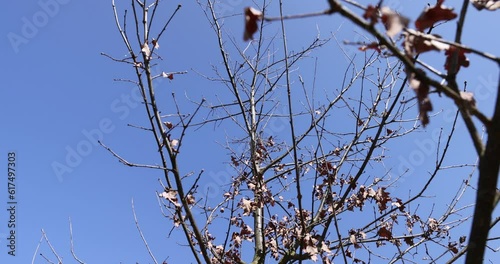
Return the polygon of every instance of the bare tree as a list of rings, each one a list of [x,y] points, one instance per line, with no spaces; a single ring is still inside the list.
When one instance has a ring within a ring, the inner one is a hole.
[[[132,82],[141,91],[147,124],[133,126],[152,135],[160,164],[138,164],[128,160],[101,142],[110,153],[127,166],[154,169],[162,173],[161,190],[158,195],[162,211],[183,234],[197,263],[257,263],[271,262],[290,263],[321,259],[324,263],[343,262],[367,263],[388,262],[452,261],[467,252],[467,263],[481,263],[484,252],[488,231],[497,221],[492,223],[491,216],[495,201],[499,161],[500,105],[498,101],[493,117],[489,118],[475,106],[472,94],[461,90],[455,79],[459,69],[466,66],[465,53],[472,52],[498,63],[500,59],[460,44],[460,37],[469,1],[464,1],[454,42],[429,34],[435,22],[454,18],[453,11],[442,6],[442,0],[422,13],[415,30],[410,29],[407,19],[379,3],[365,7],[352,1],[327,1],[330,9],[310,14],[284,15],[282,2],[262,2],[261,6],[244,9],[245,26],[244,40],[252,40],[242,49],[240,39],[225,30],[225,24],[241,20],[242,16],[220,16],[215,1],[199,2],[215,35],[222,64],[212,65],[213,73],[198,73],[222,93],[191,102],[196,107],[188,114],[173,93],[168,104],[158,104],[154,80],[173,77],[185,71],[155,72],[155,63],[161,59],[159,46],[163,34],[181,6],[177,7],[169,19],[157,19],[160,1],[131,0],[131,14],[118,12],[113,1],[116,24],[127,52],[126,58],[107,57],[130,66],[137,78],[123,81]],[[458,107],[451,126],[442,128],[437,137],[435,158],[421,184],[411,187],[405,196],[396,187],[409,171],[396,171],[391,166],[390,149],[430,122],[432,107],[430,96],[438,92],[453,100]],[[228,153],[228,159],[220,162],[230,164],[233,172],[231,179],[215,199],[210,199],[201,187],[203,172],[181,167],[181,160],[190,158],[182,151],[189,134],[202,137],[194,129],[212,124],[229,130],[224,148]],[[319,33],[310,39],[295,40],[288,37],[287,19],[314,17],[339,14],[364,30],[377,41],[341,44],[333,33],[325,38]],[[479,163],[445,165],[459,116],[463,118],[478,155]],[[438,182],[438,174],[457,169],[467,172],[446,198],[430,201],[425,191]],[[471,188],[470,180],[477,166],[479,173],[478,193],[471,236],[455,236],[452,231],[471,219],[472,205],[461,200]],[[335,74],[322,71],[323,60],[315,54],[332,46],[342,52],[347,62],[341,72],[336,64]],[[441,73],[418,59],[418,54],[431,50],[445,50],[447,73]],[[485,146],[477,126],[484,126],[488,136]],[[362,17],[347,8],[347,3],[363,10]],[[367,52],[347,52],[352,44]],[[424,17],[431,12],[438,12],[437,19]],[[326,79],[329,85],[316,85]],[[399,50],[398,40],[404,44]]]

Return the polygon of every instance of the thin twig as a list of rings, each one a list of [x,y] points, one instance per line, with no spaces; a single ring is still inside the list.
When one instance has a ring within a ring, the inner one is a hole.
[[[32,264],[34,264],[37,254],[38,251],[42,242],[44,237],[43,238],[43,233],[39,241],[39,243],[38,243],[32,258]]]
[[[134,200],[132,198],[131,203],[131,205],[135,223],[136,225],[136,227],[145,246],[151,258],[153,259],[154,263],[158,264],[158,263],[148,244],[146,239],[145,238],[138,222],[138,221],[135,210],[134,204]]]
[[[123,164],[130,167],[134,167],[147,168],[163,170],[169,170],[168,168],[162,167],[158,165],[153,165],[141,164],[131,163],[126,160],[113,151],[113,150],[105,145],[99,140],[98,142],[101,146],[107,150]]]
[[[44,230],[42,229],[41,231],[44,238],[52,252],[58,260],[58,264],[62,264],[63,263],[61,257],[56,253],[55,249],[51,244]]]
[[[404,31],[412,35],[418,36],[420,38],[428,40],[433,40],[459,48],[465,51],[468,51],[478,55],[482,57],[493,61],[497,63],[500,63],[500,58],[486,52],[483,52],[473,48],[469,47],[466,46],[460,43],[450,41],[437,37],[433,35],[423,33],[418,31],[412,30],[404,29]]]
[[[264,17],[263,19],[268,22],[285,20],[294,19],[299,19],[311,17],[320,16],[327,14],[328,14],[329,10],[325,10],[325,11],[309,13],[301,14],[289,15],[285,15],[278,17]]]
[[[72,223],[71,218],[69,218],[69,222],[70,236],[70,251],[73,257],[78,263],[83,264],[85,263],[77,257],[74,251],[73,236]]]

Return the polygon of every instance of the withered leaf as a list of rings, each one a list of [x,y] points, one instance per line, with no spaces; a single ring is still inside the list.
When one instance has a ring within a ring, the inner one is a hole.
[[[262,12],[258,10],[251,7],[247,7],[246,9],[245,7],[245,26],[244,37],[244,41],[247,41],[253,39],[253,34],[257,32],[258,28],[257,22],[261,19],[262,19]]]
[[[245,198],[244,198],[240,201],[239,206],[239,207],[243,209],[243,215],[246,216],[250,215],[256,208],[256,204],[255,202]]]
[[[429,229],[429,230],[434,231],[438,231],[439,225],[438,221],[434,218],[429,218],[428,221],[427,225]]]
[[[346,256],[350,258],[354,257],[352,256],[352,252],[347,249],[346,252]]]
[[[180,207],[181,206],[179,202],[178,204],[177,191],[173,190],[167,190],[161,194],[159,195],[162,197],[173,203],[176,207]]]
[[[447,49],[445,53],[446,57],[445,68],[448,72],[453,64],[453,55],[458,52],[457,57],[457,62],[456,69],[455,73],[459,71],[461,66],[465,67],[469,67],[470,63],[468,59],[465,55],[465,53],[470,53],[470,51],[464,49],[458,48],[454,46],[450,46],[448,50]]]
[[[321,252],[323,252],[330,253],[331,251],[328,246],[327,243],[326,244],[323,240],[321,243]]]
[[[361,51],[367,51],[365,50],[371,49],[375,50],[379,53],[381,53],[381,49],[382,47],[376,42],[372,42],[372,43],[365,45],[362,46],[358,48]]]
[[[410,86],[415,92],[417,96],[418,105],[419,111],[419,118],[421,122],[424,127],[429,123],[429,118],[427,113],[433,110],[431,102],[428,96],[430,88],[428,84],[419,80],[415,74],[411,73],[409,77],[409,82]],[[420,71],[421,75],[426,73],[421,70]]]
[[[163,78],[167,78],[171,80],[173,80],[174,76],[173,73],[170,73],[162,72],[162,76]]]
[[[393,206],[398,207],[398,209],[402,212],[404,212],[405,207],[402,200],[400,198],[396,198],[396,201],[392,203]]]
[[[391,201],[391,199],[389,196],[390,193],[386,192],[385,189],[387,188],[383,187],[382,187],[377,190],[377,191],[374,198],[376,200],[380,211],[387,209],[387,203]]]
[[[409,57],[413,57],[417,53],[421,53],[434,50],[436,51],[440,51],[449,49],[450,45],[440,42],[441,37],[439,35],[429,34],[425,34],[409,29],[404,33],[405,39],[403,44],[405,52]]]
[[[422,31],[428,28],[433,26],[437,22],[441,21],[450,20],[456,18],[457,14],[453,12],[453,8],[449,8],[442,5],[445,0],[439,0],[436,5],[431,7],[427,7],[420,15],[415,22],[415,25],[418,31]]]
[[[470,106],[475,107],[476,105],[476,100],[474,98],[474,94],[471,92],[467,92],[461,91],[460,94],[461,98]]]
[[[152,45],[153,45],[155,49],[159,49],[160,46],[159,45],[158,41],[155,39],[152,40]]]
[[[356,258],[355,259],[354,257],[353,262],[356,263],[366,264],[366,262],[360,259]]]
[[[349,238],[350,242],[353,244],[356,249],[361,248],[361,247],[357,242],[356,236],[355,234],[351,234]]]
[[[363,119],[362,121],[359,117],[357,120],[357,124],[358,126],[362,126],[364,124]]]
[[[317,254],[318,256],[318,251],[316,247],[312,245],[307,245],[304,251],[309,254],[312,261],[317,261],[318,257]]]
[[[368,19],[370,20],[372,25],[378,22],[378,18],[379,16],[378,11],[379,11],[377,7],[370,5],[368,5],[366,9],[364,15],[363,13],[363,18]]]
[[[449,242],[448,247],[448,249],[454,253],[455,254],[459,253],[458,252],[458,250],[456,246],[456,243]]]
[[[241,237],[237,232],[233,232],[231,239],[231,240],[236,248],[239,248],[241,245],[242,241]]]
[[[336,170],[336,166],[334,165],[332,165],[332,163],[327,161],[323,161],[317,166],[317,170],[320,176],[324,176],[330,174],[328,173],[332,173]]]
[[[188,194],[186,197],[186,200],[187,204],[191,204],[190,205],[195,203],[195,198],[192,194]]]
[[[385,228],[387,227],[382,227],[377,231],[377,235],[379,235],[381,237],[389,239],[392,239],[392,232],[387,229]]]
[[[412,246],[414,245],[413,238],[411,237],[405,237],[404,240],[407,245]]]
[[[394,11],[387,7],[382,7],[380,10],[382,15],[381,19],[386,29],[386,33],[389,37],[393,37],[399,33],[405,28],[408,26],[409,20],[409,19],[400,15]]]
[[[475,8],[479,10],[485,9],[488,10],[493,11],[500,8],[500,1],[498,0],[470,0],[470,1]]]
[[[174,222],[174,226],[177,227],[179,227],[182,223],[182,222],[176,214],[175,214],[173,218]],[[184,216],[182,217],[183,219],[184,221]]]
[[[236,157],[235,156],[231,156],[231,160],[232,164],[236,167],[238,167],[240,164]]]
[[[342,150],[338,147],[336,147],[333,152],[333,153],[335,156],[339,156],[341,151]]]
[[[275,144],[274,140],[272,136],[270,136],[267,141],[266,144],[267,146],[271,147],[275,145]]]
[[[252,241],[251,240],[251,239],[248,235],[254,234],[252,229],[249,225],[245,225],[241,227],[240,235],[244,236],[246,240]]]
[[[167,121],[168,122],[164,122],[165,126],[169,129],[172,129],[173,128],[173,124],[172,123]]]

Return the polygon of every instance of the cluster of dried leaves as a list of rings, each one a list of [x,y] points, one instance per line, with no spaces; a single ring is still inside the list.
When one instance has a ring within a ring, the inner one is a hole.
[[[450,8],[443,5],[444,0],[439,0],[436,5],[426,8],[419,16],[415,22],[415,26],[416,30],[408,29],[409,20],[392,10],[386,7],[379,8],[372,6],[368,6],[363,17],[370,20],[372,25],[377,24],[379,15],[386,29],[386,34],[391,38],[402,32],[404,38],[403,42],[404,52],[408,59],[412,60],[418,54],[430,51],[440,51],[445,50],[446,59],[445,68],[450,68],[450,60],[454,53],[458,52],[464,56],[459,56],[458,66],[456,72],[462,66],[467,67],[469,64],[467,58],[463,55],[466,51],[454,47],[444,43],[439,35],[429,34],[422,33],[425,30],[430,28],[438,22],[443,21],[447,21],[456,18],[457,14]],[[429,123],[428,113],[433,109],[429,96],[430,86],[420,78],[426,74],[422,69],[415,73],[407,68],[409,86],[415,91],[417,98],[419,110],[419,118],[424,126]],[[380,49],[376,43],[372,43],[367,47],[360,48],[365,51],[368,48],[374,48],[380,52]]]
[[[379,22],[379,17],[385,27],[387,35],[392,38],[402,32],[404,53],[410,61],[418,54],[424,53],[430,51],[444,51],[445,59],[444,68],[451,74],[455,74],[459,71],[461,67],[468,67],[470,63],[465,54],[470,52],[469,50],[450,44],[442,39],[441,36],[434,34],[427,34],[423,31],[432,27],[437,23],[441,21],[448,21],[456,18],[457,16],[453,9],[443,5],[444,0],[440,0],[433,6],[427,7],[419,16],[415,22],[415,30],[408,28],[409,20],[387,7],[377,7],[369,5],[366,9],[363,17],[369,20],[373,26]],[[424,126],[429,123],[428,112],[432,111],[433,107],[429,97],[430,88],[428,83],[421,79],[426,75],[425,71],[419,69],[415,72],[407,69],[409,86],[415,91],[418,103],[419,111],[419,118]],[[494,10],[500,7],[500,1],[482,1],[472,0],[471,3],[479,10],[483,9]],[[380,53],[382,48],[376,41],[367,45],[360,47],[360,50],[374,49]],[[473,102],[472,93],[461,93],[462,98]]]
[[[409,20],[387,7],[381,7],[381,8],[370,5],[366,8],[364,16],[365,19],[370,19],[374,24],[381,20],[386,27],[388,36],[392,37],[398,34],[404,28],[408,27]],[[445,0],[439,0],[435,6],[429,7],[424,10],[415,22],[415,26],[418,31],[422,31],[433,26],[437,22],[456,18],[457,14],[454,13],[452,8],[449,8],[442,5]],[[263,18],[262,12],[252,7],[247,7],[244,12],[245,16],[245,23],[244,40],[247,41],[253,39],[253,34],[258,31],[258,26],[257,22]],[[473,6],[479,10],[485,9],[488,10],[493,11],[500,8],[500,0],[470,0]]]
[[[263,175],[253,175],[244,169],[239,170],[242,174],[233,178],[230,191],[225,192],[223,196],[226,202],[235,201],[236,206],[220,206],[220,213],[230,210],[229,221],[232,229],[228,245],[217,244],[215,237],[207,231],[205,235],[208,247],[213,254],[212,263],[241,263],[242,246],[245,241],[255,242],[255,231],[245,220],[252,217],[255,211],[259,209],[279,206],[287,213],[281,217],[276,214],[270,215],[263,226],[265,247],[274,259],[278,260],[286,255],[291,255],[300,247],[306,255],[298,257],[315,261],[320,259],[325,263],[332,263],[332,256],[339,254],[338,250],[345,247],[345,255],[357,263],[365,262],[355,257],[349,246],[359,249],[368,240],[375,240],[378,248],[388,242],[399,247],[404,241],[409,247],[415,244],[414,239],[449,238],[448,249],[456,254],[465,241],[465,236],[456,241],[452,241],[448,233],[449,227],[440,220],[429,218],[425,221],[421,217],[407,209],[403,200],[397,197],[392,197],[385,187],[379,187],[377,178],[370,186],[358,185],[351,175],[338,175],[336,163],[323,158],[293,169],[301,170],[308,167],[315,173],[318,180],[313,187],[315,201],[325,201],[317,212],[305,209],[300,210],[293,201],[276,195],[262,180]],[[444,52],[445,57],[444,68],[449,72],[457,73],[461,67],[468,67],[470,63],[466,56],[470,51],[443,40],[439,35],[423,32],[441,21],[447,21],[458,17],[453,9],[443,5],[444,0],[439,0],[436,5],[428,7],[423,11],[414,23],[415,29],[409,29],[410,20],[387,7],[368,5],[363,16],[374,27],[380,23],[384,26],[387,36],[394,40],[400,34],[405,56],[412,61],[417,54],[433,51]],[[380,213],[389,212],[389,216],[379,218],[375,230],[371,230],[370,238],[367,230],[350,229],[347,241],[330,241],[315,228],[325,223],[325,219],[334,219],[341,213],[363,209],[369,203],[374,204]],[[257,140],[253,155],[242,156],[232,155],[230,161],[234,168],[249,168],[251,163],[257,163],[262,166],[268,166],[274,152],[280,152],[279,145],[271,137]],[[424,126],[429,123],[428,113],[433,109],[429,96],[430,85],[421,79],[427,73],[419,68],[415,71],[407,69],[409,86],[415,91],[418,103],[420,120]],[[245,22],[244,41],[251,40],[259,27],[258,22],[264,19],[263,12],[248,6],[245,10]],[[175,211],[180,207],[177,190],[166,189],[161,195]],[[478,9],[494,10],[500,8],[500,1],[470,1]],[[275,164],[274,169],[276,180],[286,179],[287,172],[292,170],[284,164]],[[342,190],[346,186],[352,189],[345,201],[333,190],[334,186]],[[371,49],[381,52],[384,48],[377,41],[359,48],[364,51]],[[405,222],[403,235],[396,236],[395,227],[401,219]],[[151,56],[152,52],[147,43],[142,46],[142,51],[145,56]],[[461,93],[462,97],[473,104],[474,100],[470,93]],[[190,205],[196,204],[193,194],[189,194],[186,201]],[[338,157],[343,150],[337,147],[331,154]],[[174,222],[177,227],[183,220],[175,215]],[[164,123],[169,130],[174,126],[170,123]],[[242,192],[250,192],[251,196],[243,196]],[[387,135],[393,134],[393,130],[387,129]],[[153,43],[153,50],[158,48],[157,43]],[[308,170],[302,170],[302,175],[308,174]],[[174,75],[166,75],[168,79]]]
[[[436,5],[427,7],[420,15],[415,22],[415,30],[408,28],[409,23],[409,19],[392,10],[388,7],[384,7],[369,5],[366,8],[363,17],[371,22],[372,27],[381,21],[384,26],[388,37],[393,38],[402,32],[404,38],[403,45],[406,56],[411,60],[418,54],[430,51],[444,51],[445,59],[444,68],[450,73],[455,74],[459,71],[461,67],[468,67],[470,63],[465,54],[471,51],[448,44],[439,35],[431,34],[425,34],[424,30],[432,27],[437,23],[441,21],[448,21],[458,17],[453,8],[447,7],[443,5],[444,0],[438,0]],[[408,75],[408,82],[410,86],[415,92],[417,97],[419,110],[419,118],[424,126],[429,123],[428,113],[433,110],[432,104],[429,97],[430,88],[428,83],[421,79],[425,75],[425,71],[414,72],[407,69]],[[253,39],[253,34],[257,32],[258,28],[257,22],[264,18],[262,12],[251,7],[245,8],[245,24],[244,39],[245,41]],[[471,4],[479,10],[485,9],[492,11],[500,8],[500,0],[470,0]],[[358,48],[362,51],[373,49],[380,53],[385,47],[376,42],[372,42]],[[473,94],[469,93],[465,96],[469,97]]]
[[[209,234],[209,246],[215,254],[212,261],[217,264],[241,263],[242,247],[244,241],[255,242],[255,232],[245,220],[254,218],[253,213],[259,208],[270,208],[278,205],[289,212],[280,218],[277,214],[271,215],[264,225],[265,246],[274,260],[280,260],[285,255],[296,250],[299,244],[303,250],[303,258],[315,261],[320,260],[324,263],[331,263],[340,248],[345,246],[345,255],[355,263],[367,263],[356,255],[350,245],[356,249],[362,248],[363,244],[374,240],[377,247],[385,246],[386,242],[399,247],[404,243],[410,246],[414,245],[414,239],[426,239],[445,238],[449,240],[449,250],[453,252],[458,251],[462,246],[464,238],[459,241],[453,241],[448,233],[449,228],[442,221],[431,218],[425,221],[415,213],[411,213],[400,198],[391,196],[385,187],[377,187],[381,179],[376,178],[370,186],[361,185],[358,187],[352,176],[338,175],[336,166],[333,161],[321,160],[316,163],[311,163],[307,166],[314,166],[315,170],[304,170],[304,176],[308,173],[312,172],[318,175],[318,183],[314,189],[315,193],[314,197],[318,201],[326,201],[318,213],[320,220],[314,220],[314,212],[306,209],[300,210],[294,202],[284,199],[281,195],[276,201],[271,190],[264,185],[256,186],[255,179],[246,173],[234,179],[231,190],[223,194],[226,200],[233,200],[239,195],[246,191],[250,191],[255,194],[255,198],[250,198],[245,196],[240,199],[235,210],[231,210],[230,223],[234,228],[230,236],[229,246],[224,246],[215,242],[216,238]],[[348,243],[330,240],[322,236],[321,231],[313,226],[319,226],[322,220],[351,211],[363,211],[364,206],[369,203],[375,204],[382,215],[389,210],[394,211],[388,217],[380,218],[376,228],[368,234],[360,229],[350,229],[348,236]],[[354,189],[344,204],[336,193],[331,191],[335,186],[342,188],[348,185]],[[245,167],[251,160],[231,156],[231,163],[236,167]],[[402,236],[395,236],[395,227],[403,219],[405,228]],[[275,145],[271,146],[267,144],[269,153],[273,153]],[[339,148],[331,153],[337,157],[341,152]],[[249,190],[240,190],[244,182]],[[165,195],[168,200],[175,203],[170,196]],[[305,230],[301,223],[308,223]],[[264,164],[266,160],[260,160],[259,164]],[[279,175],[280,171],[274,171]]]

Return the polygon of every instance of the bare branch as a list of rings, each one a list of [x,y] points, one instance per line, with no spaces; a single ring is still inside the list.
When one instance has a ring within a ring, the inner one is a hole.
[[[158,263],[147,242],[143,234],[139,224],[138,221],[135,210],[134,204],[134,200],[132,198],[131,203],[131,205],[135,223],[136,225],[136,227],[145,246],[150,256],[154,262],[155,264],[159,264]]]
[[[51,249],[51,251],[57,259],[58,260],[58,264],[62,264],[63,263],[61,258],[57,252],[56,253],[55,249],[50,242],[44,230],[42,228],[41,233],[42,231],[42,235],[50,249]]]
[[[170,169],[157,165],[153,165],[141,164],[131,163],[126,160],[113,151],[113,150],[105,145],[99,140],[98,143],[104,148],[108,151],[115,157],[117,158],[119,162],[127,166],[132,167],[146,168],[163,170],[167,171]]]
[[[85,263],[77,257],[74,251],[73,236],[73,232],[71,218],[69,218],[69,222],[70,236],[70,251],[73,257],[78,263],[83,264]]]

